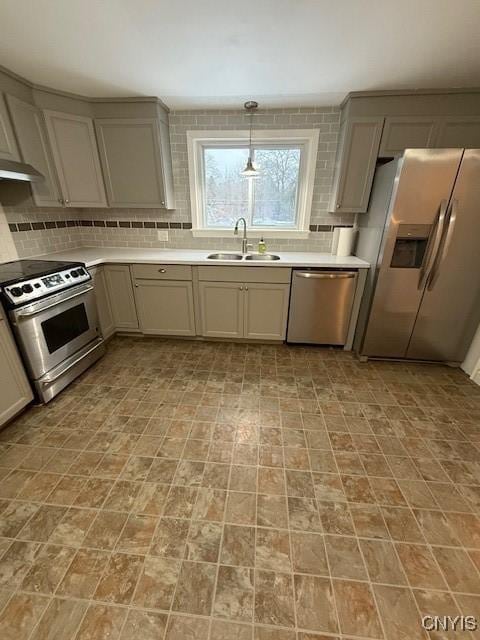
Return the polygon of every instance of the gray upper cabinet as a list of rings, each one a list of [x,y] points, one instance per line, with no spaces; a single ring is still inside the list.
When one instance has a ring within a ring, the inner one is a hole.
[[[435,145],[438,129],[438,119],[433,117],[413,116],[386,117],[380,146],[379,157],[393,157],[402,155],[405,149],[410,148],[431,148]]]
[[[336,163],[332,197],[330,204],[330,211],[338,213],[350,213],[363,212],[367,210],[370,193],[382,132],[384,117],[360,117],[348,118],[342,125]]]
[[[6,96],[8,105],[23,161],[30,164],[43,175],[44,180],[31,184],[34,203],[39,206],[62,206],[62,201],[46,132],[42,113],[38,108],[11,95]]]
[[[3,159],[15,161],[19,161],[20,157],[9,115],[3,95],[0,94],[0,159]]]
[[[480,148],[480,116],[459,116],[451,117],[441,118],[439,124],[439,130],[435,146],[438,148]]]
[[[167,125],[156,118],[100,118],[95,121],[101,160],[104,173],[109,205],[117,207],[163,208],[174,207],[171,173],[171,160]]]
[[[65,206],[84,207],[106,207],[107,203],[92,119],[86,117],[54,111],[46,110],[44,112],[54,159],[58,175]]]

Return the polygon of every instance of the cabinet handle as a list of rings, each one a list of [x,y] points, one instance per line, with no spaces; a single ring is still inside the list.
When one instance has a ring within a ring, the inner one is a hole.
[[[241,285],[239,288],[240,291],[243,291],[243,287]]]
[[[165,201],[161,201],[161,205],[165,205]]]
[[[64,204],[68,205],[69,204],[69,200],[67,199],[65,199],[64,202]]]
[[[164,268],[160,269],[157,271],[160,273],[166,273],[166,269],[162,269]]]
[[[336,206],[337,210],[338,209],[341,207],[341,203],[338,203]]]
[[[64,205],[64,203],[63,199],[59,198],[58,197],[58,202],[62,205]]]
[[[245,285],[245,290],[248,291],[248,287],[246,286]]]
[[[134,285],[136,289],[137,288],[140,286],[137,284]]]

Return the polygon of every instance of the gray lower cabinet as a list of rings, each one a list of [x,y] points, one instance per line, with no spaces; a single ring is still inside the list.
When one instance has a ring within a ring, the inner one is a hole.
[[[22,160],[31,165],[43,175],[44,180],[31,183],[33,199],[37,206],[63,206],[63,201],[60,192],[56,173],[48,141],[42,112],[38,108],[11,95],[7,95],[6,98],[19,146]]]
[[[97,308],[99,325],[101,333],[104,339],[109,338],[115,331],[115,324],[109,298],[107,292],[107,288],[104,271],[103,267],[96,267],[89,269],[95,288],[95,296]]]
[[[7,108],[4,96],[0,93],[0,159],[16,161],[20,161],[20,156]]]
[[[439,122],[438,118],[418,116],[396,116],[396,117],[386,117],[383,130],[379,152],[379,157],[394,157],[402,155],[406,148],[431,148],[436,146]]]
[[[168,126],[162,126],[156,118],[101,118],[95,120],[95,125],[109,204],[116,207],[165,208],[174,208],[172,187],[170,150],[168,136]]]
[[[14,341],[6,320],[0,309],[0,387],[1,391],[0,396],[0,426],[4,424],[22,410],[33,398],[33,394],[25,373]]]
[[[156,280],[135,279],[135,296],[140,330],[145,334],[181,336],[195,336],[195,326],[192,281]]]
[[[435,145],[436,148],[480,148],[480,116],[459,116],[454,118],[451,117],[441,118],[439,122],[439,130]]]
[[[69,114],[56,111],[44,110],[45,119],[64,202],[65,206],[82,207],[106,207],[107,203],[92,118]]]
[[[137,315],[129,265],[105,265],[104,270],[106,288],[115,327],[116,330],[134,331],[138,330],[139,325]]]
[[[284,340],[286,336],[286,331],[290,288],[289,284],[246,283],[244,291],[244,337],[249,339],[272,340]]]
[[[243,284],[236,282],[212,282],[199,282],[199,293],[202,329],[201,334],[206,337],[240,338],[244,337],[243,292]]]
[[[265,340],[285,340],[286,331],[290,284],[284,284],[247,282],[249,283],[227,282],[200,282],[199,287],[202,329],[202,335],[207,337],[242,338]]]
[[[330,211],[338,213],[352,213],[363,212],[367,210],[374,173],[377,159],[384,121],[384,117],[356,117],[347,119],[342,124],[336,162],[332,195],[330,203]]]

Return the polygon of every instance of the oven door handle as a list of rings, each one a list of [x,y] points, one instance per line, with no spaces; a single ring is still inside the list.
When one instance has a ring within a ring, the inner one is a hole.
[[[45,386],[55,381],[62,376],[87,356],[98,348],[103,342],[101,339],[96,341],[96,342],[91,348],[84,352],[78,357],[72,361],[60,371],[54,375],[48,376],[44,376],[41,381],[41,384]]]
[[[82,289],[82,290],[71,295],[55,302],[49,305],[43,306],[40,308],[28,311],[29,310],[20,310],[16,312],[16,318],[23,318],[30,317],[37,314],[49,309],[57,306],[62,303],[70,300],[89,292],[89,291],[93,291],[94,287],[89,285],[87,288]]]

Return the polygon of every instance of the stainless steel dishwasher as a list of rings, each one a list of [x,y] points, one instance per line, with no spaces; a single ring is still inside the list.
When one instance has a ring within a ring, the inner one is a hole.
[[[294,269],[292,273],[292,282],[289,317],[287,336],[287,342],[333,345],[342,345],[346,343],[354,296],[357,283],[357,271],[338,270]]]

